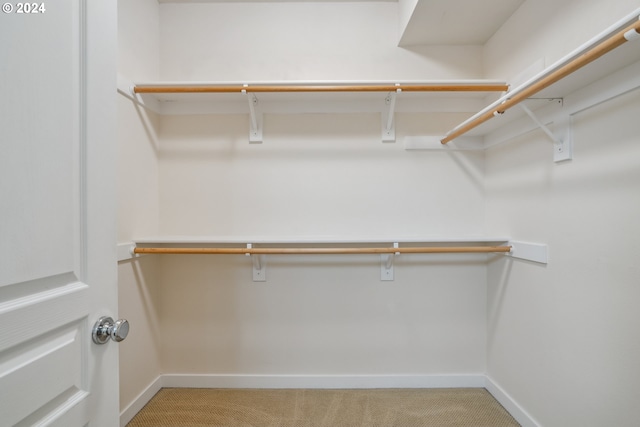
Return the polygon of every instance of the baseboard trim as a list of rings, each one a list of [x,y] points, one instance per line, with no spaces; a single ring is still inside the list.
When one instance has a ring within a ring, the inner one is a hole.
[[[120,427],[125,427],[133,418],[151,399],[163,386],[163,377],[161,374],[153,381],[138,395],[134,401],[125,408],[120,414]]]
[[[162,387],[187,388],[270,388],[275,389],[296,388],[337,389],[360,388],[486,388],[507,411],[524,427],[540,427],[538,423],[507,393],[496,383],[491,379],[483,374],[455,375],[242,375],[228,374],[210,375],[188,374],[166,374],[158,377],[129,405],[120,413],[120,426],[124,427],[150,400]]]
[[[462,387],[481,388],[485,386],[485,375],[211,375],[172,374],[163,376],[163,387],[190,388],[272,388],[276,389],[293,388],[345,389],[350,388],[455,388]]]
[[[522,427],[541,427],[517,402],[496,383],[490,377],[486,377],[485,387],[494,398],[505,408]]]

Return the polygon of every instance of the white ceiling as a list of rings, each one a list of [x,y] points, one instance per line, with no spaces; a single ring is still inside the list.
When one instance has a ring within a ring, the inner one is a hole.
[[[420,45],[483,45],[520,6],[525,0],[418,0],[412,15],[401,36],[399,45],[403,46]]]

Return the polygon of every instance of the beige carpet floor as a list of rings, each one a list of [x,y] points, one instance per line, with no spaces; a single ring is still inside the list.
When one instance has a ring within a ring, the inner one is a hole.
[[[278,389],[180,389],[169,388],[160,390],[144,408],[137,414],[127,427],[189,427],[212,426],[233,427],[374,427],[512,427],[519,425],[499,403],[484,389],[360,389],[356,390]]]

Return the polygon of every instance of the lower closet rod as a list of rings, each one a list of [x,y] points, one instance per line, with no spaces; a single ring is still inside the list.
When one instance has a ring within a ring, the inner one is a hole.
[[[511,246],[469,246],[465,247],[381,247],[355,248],[351,247],[339,248],[270,248],[266,247],[260,248],[178,248],[138,247],[134,248],[133,253],[138,254],[359,254],[414,253],[506,253],[511,251]]]

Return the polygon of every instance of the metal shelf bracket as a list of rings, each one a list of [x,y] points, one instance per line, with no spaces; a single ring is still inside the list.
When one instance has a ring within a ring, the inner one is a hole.
[[[385,254],[381,254],[381,272],[380,281],[394,281],[394,267],[393,263],[396,255],[400,255],[400,252],[394,252],[396,253]],[[393,248],[399,248],[399,243],[395,242],[394,241]]]
[[[255,254],[251,254],[247,253],[246,256],[250,256],[252,260],[253,270],[253,282],[266,282],[266,264],[265,255]],[[247,244],[247,249],[251,249],[253,244]]]
[[[263,139],[263,115],[258,99],[255,94],[247,92],[245,88],[241,91],[247,94],[249,109],[250,118],[249,141],[251,143],[261,143]],[[242,87],[249,87],[246,84]]]
[[[567,114],[560,114],[554,121],[555,127],[555,131],[552,131],[542,122],[538,118],[525,104],[519,104],[520,108],[540,127],[551,140],[553,142],[554,154],[554,161],[556,163],[573,159],[572,158],[572,143],[571,120],[571,116]]]
[[[397,94],[403,90],[398,87],[395,92],[390,92],[385,99],[385,104],[382,113],[382,142],[395,142],[395,128],[394,117]],[[400,86],[400,84],[395,84],[395,86]]]

